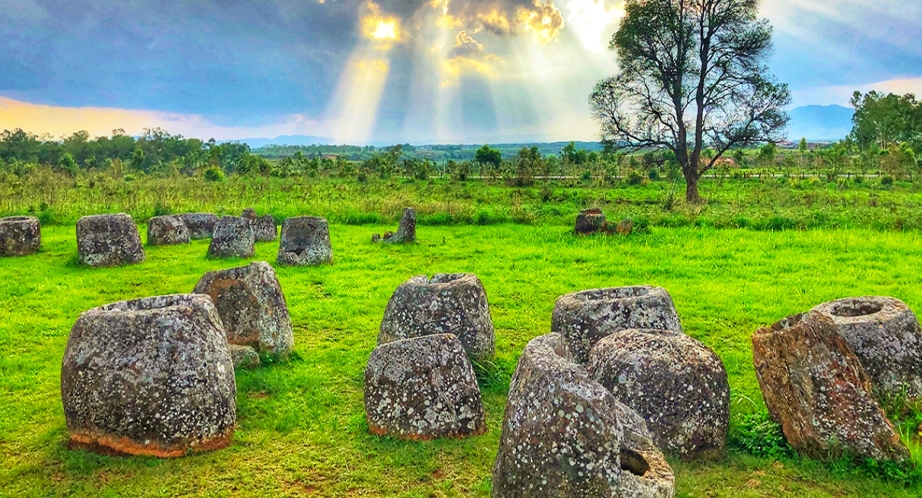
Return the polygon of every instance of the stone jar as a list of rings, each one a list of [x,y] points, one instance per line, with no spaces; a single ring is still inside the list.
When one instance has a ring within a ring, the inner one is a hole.
[[[230,445],[236,420],[234,369],[220,319],[210,299],[203,295],[169,295],[119,302],[92,309],[82,314],[73,327],[67,342],[61,373],[61,392],[71,444],[95,451],[162,457],[180,457],[188,453],[218,449]]]

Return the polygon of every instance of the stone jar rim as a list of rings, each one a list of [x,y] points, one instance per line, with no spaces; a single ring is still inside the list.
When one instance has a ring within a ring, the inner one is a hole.
[[[658,293],[658,288],[640,285],[634,286],[614,287],[586,290],[575,292],[568,295],[571,299],[580,302],[619,301],[626,301],[646,297],[652,294]]]
[[[191,309],[214,307],[209,296],[202,294],[173,294],[168,295],[145,297],[106,304],[87,311],[86,314],[106,313],[123,314],[146,314],[175,309]]]
[[[9,216],[11,217],[0,218],[0,223],[13,222],[20,222],[37,220],[37,218],[33,216]]]

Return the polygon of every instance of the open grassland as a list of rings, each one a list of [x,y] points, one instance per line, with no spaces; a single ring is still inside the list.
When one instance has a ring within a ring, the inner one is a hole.
[[[743,228],[765,231],[788,229],[834,228],[867,228],[875,230],[922,230],[922,184],[900,183],[885,185],[878,179],[823,181],[816,178],[753,178],[702,181],[701,188],[707,204],[691,205],[684,204],[684,182],[657,181],[634,185],[622,180],[612,185],[601,185],[597,179],[539,182],[528,187],[508,187],[503,180],[455,182],[443,178],[423,181],[372,179],[362,184],[353,179],[296,177],[290,178],[233,177],[223,182],[208,182],[201,178],[144,176],[131,180],[116,180],[104,174],[88,174],[74,178],[44,170],[22,178],[0,178],[0,215],[34,213],[45,224],[73,224],[80,215],[124,211],[142,223],[153,215],[197,211],[239,214],[244,207],[255,207],[259,213],[272,213],[279,219],[308,213],[324,217],[334,223],[357,225],[396,222],[405,206],[416,206],[421,225],[489,225],[501,223],[571,225],[578,210],[590,207],[602,207],[611,218],[631,217],[641,226]]]
[[[184,246],[147,248],[147,261],[139,266],[91,270],[74,265],[76,248],[73,225],[46,227],[42,252],[32,257],[0,260],[0,495],[21,496],[67,495],[136,496],[145,495],[488,496],[491,467],[497,450],[508,378],[527,340],[549,331],[554,300],[563,293],[596,287],[641,284],[663,285],[672,294],[686,331],[715,350],[725,362],[732,391],[732,449],[723,461],[707,464],[675,464],[678,497],[834,497],[920,496],[922,486],[873,476],[870,470],[847,462],[821,463],[798,459],[780,451],[747,449],[766,437],[751,437],[752,421],[765,413],[752,365],[750,336],[757,327],[838,297],[874,294],[895,296],[922,312],[922,233],[856,229],[764,232],[742,229],[654,228],[647,234],[608,238],[575,238],[567,227],[555,225],[420,226],[420,244],[398,247],[369,244],[370,235],[384,226],[331,225],[335,264],[325,268],[277,268],[295,328],[295,360],[237,374],[238,429],[231,448],[175,460],[105,457],[68,449],[59,391],[60,364],[69,329],[82,311],[101,304],[136,297],[190,291],[204,271],[240,265],[246,261],[206,259],[207,240]],[[418,273],[469,271],[479,275],[487,289],[497,333],[497,365],[481,377],[489,430],[485,435],[465,440],[406,442],[368,435],[363,413],[362,377],[387,300],[401,282]],[[261,243],[254,259],[274,261],[278,243]],[[903,428],[908,439],[916,427]]]

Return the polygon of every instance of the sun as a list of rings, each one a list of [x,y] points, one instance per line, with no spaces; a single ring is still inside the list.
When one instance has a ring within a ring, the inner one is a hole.
[[[377,43],[380,48],[385,49],[390,48],[393,42],[399,41],[401,29],[399,19],[391,15],[384,13],[379,5],[372,1],[368,0],[362,5],[360,18],[361,26],[361,30],[367,38]]]
[[[378,20],[374,29],[370,34],[373,39],[380,40],[397,40],[396,23],[397,22],[393,21]]]

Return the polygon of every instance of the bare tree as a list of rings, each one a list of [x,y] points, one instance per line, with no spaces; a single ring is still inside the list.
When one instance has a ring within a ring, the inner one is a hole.
[[[589,98],[594,117],[600,122],[602,141],[617,148],[635,151],[647,149],[668,149],[674,153],[686,180],[686,201],[699,203],[698,180],[731,148],[782,140],[788,117],[783,109],[791,102],[787,85],[775,82],[765,63],[772,50],[772,29],[767,20],[757,18],[759,0],[626,0],[625,15],[608,48],[616,52],[621,70],[619,74],[598,82]],[[702,151],[712,147],[715,153],[705,158]]]

